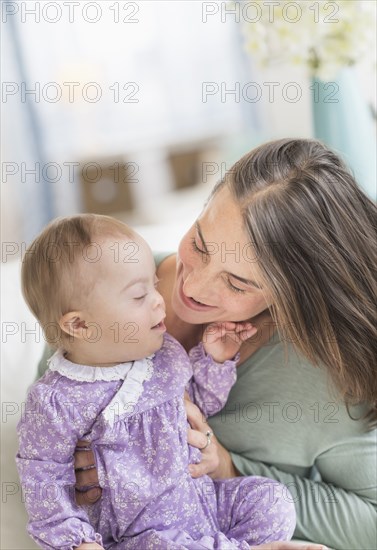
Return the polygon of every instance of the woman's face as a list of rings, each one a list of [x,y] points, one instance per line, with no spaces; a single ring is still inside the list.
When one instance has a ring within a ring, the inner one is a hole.
[[[270,304],[267,289],[262,286],[254,251],[242,222],[241,213],[228,188],[224,186],[209,202],[197,220],[180,242],[177,258],[177,275],[172,297],[172,306],[176,314],[184,321],[194,324],[203,324],[216,321],[240,321],[249,319],[264,311]]]

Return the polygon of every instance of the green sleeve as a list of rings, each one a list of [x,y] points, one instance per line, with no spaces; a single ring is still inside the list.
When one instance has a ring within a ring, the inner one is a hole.
[[[177,252],[169,252],[163,251],[165,252],[154,252],[153,254],[155,262],[156,267],[158,267],[161,262],[169,256],[170,256],[176,253]]]
[[[231,453],[236,468],[244,475],[258,475],[275,479],[286,485],[290,492],[295,503],[297,516],[297,525],[294,537],[324,544],[336,550],[377,550],[377,512],[376,508],[377,492],[375,481],[377,467],[376,460],[375,433],[371,433],[369,443],[357,446],[352,442],[339,448],[335,448],[318,457],[316,465],[323,481],[319,482],[293,474],[285,472],[278,468]]]
[[[313,366],[295,350],[291,344],[283,341],[276,335],[262,348],[237,368],[237,381],[231,391],[226,405],[221,412],[209,419],[210,425],[223,446],[230,451],[236,468],[244,475],[259,475],[273,478],[287,485],[296,506],[297,520],[296,538],[324,544],[335,550],[377,550],[377,430],[369,431],[363,416],[368,408],[363,404],[347,407],[331,382],[325,368]],[[315,479],[312,475],[314,469],[318,473]]]

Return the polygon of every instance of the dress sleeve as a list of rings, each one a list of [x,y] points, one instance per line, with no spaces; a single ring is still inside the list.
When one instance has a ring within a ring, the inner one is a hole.
[[[236,367],[238,356],[233,360],[228,360],[223,363],[218,363],[208,354],[205,352],[202,342],[190,350],[189,357],[193,374],[186,388],[192,401],[198,406],[206,417],[211,416],[218,412],[225,406],[229,393],[237,378],[236,371]]]
[[[50,387],[37,383],[29,392],[21,420],[18,425],[19,449],[16,460],[23,491],[24,501],[29,517],[28,532],[41,548],[49,549],[71,550],[84,542],[96,542],[101,544],[101,538],[90,525],[86,513],[75,504],[75,480],[73,455],[77,440],[84,434],[82,413],[77,410],[74,403],[65,403],[63,397]]]
[[[237,469],[244,475],[259,475],[275,479],[285,484],[296,506],[297,525],[294,537],[324,544],[336,550],[346,550],[359,548],[365,550],[375,550],[377,546],[377,496],[376,431],[364,435],[357,443],[353,440],[337,445],[318,456],[315,464],[321,477],[321,481],[315,481],[285,472],[276,467],[231,453],[232,459]]]

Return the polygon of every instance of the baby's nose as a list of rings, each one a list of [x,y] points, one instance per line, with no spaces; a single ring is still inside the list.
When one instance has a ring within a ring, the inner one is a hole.
[[[160,306],[164,308],[165,308],[165,304],[164,299],[160,293],[156,290],[156,293],[154,303],[154,307],[158,307]]]

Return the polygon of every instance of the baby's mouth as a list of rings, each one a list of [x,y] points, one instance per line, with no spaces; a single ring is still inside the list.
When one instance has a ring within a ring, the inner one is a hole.
[[[163,318],[160,322],[155,325],[150,328],[152,329],[166,329],[164,322],[164,320]]]

